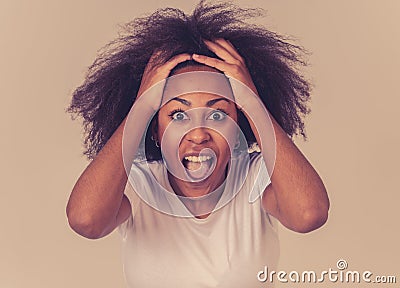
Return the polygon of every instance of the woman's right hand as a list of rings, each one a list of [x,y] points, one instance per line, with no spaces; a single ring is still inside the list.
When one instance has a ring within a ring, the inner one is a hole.
[[[136,101],[148,90],[153,86],[167,78],[174,67],[180,63],[191,60],[191,55],[186,53],[177,55],[173,57],[163,64],[158,63],[157,59],[162,51],[156,51],[150,58],[145,68],[142,78],[140,87],[137,94]],[[149,102],[152,105],[156,104],[158,106],[153,108],[157,111],[161,103],[162,89],[159,91],[155,90],[154,93],[151,93],[152,97],[150,97]],[[164,88],[162,84],[159,88]]]
[[[181,54],[173,57],[162,65],[156,63],[158,52],[153,54],[144,72],[137,97],[145,101],[137,105],[132,105],[137,109],[129,121],[124,120],[110,138],[101,150],[80,176],[71,193],[66,210],[69,223],[72,229],[82,236],[92,239],[101,238],[111,232],[131,215],[131,204],[124,192],[127,181],[126,167],[129,166],[141,140],[137,135],[142,135],[147,128],[147,121],[153,114],[152,109],[158,110],[162,99],[162,92],[152,91],[149,95],[141,96],[154,85],[167,78],[171,71],[177,64],[191,59],[190,54]],[[123,153],[123,145],[130,148],[128,152]],[[131,131],[124,135],[124,130]]]

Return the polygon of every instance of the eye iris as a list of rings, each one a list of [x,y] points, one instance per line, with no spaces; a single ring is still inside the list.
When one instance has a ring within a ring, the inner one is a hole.
[[[213,120],[221,120],[221,117],[220,113],[214,113],[212,116]]]
[[[179,120],[183,120],[184,118],[184,117],[183,113],[177,113],[175,116],[176,119]]]

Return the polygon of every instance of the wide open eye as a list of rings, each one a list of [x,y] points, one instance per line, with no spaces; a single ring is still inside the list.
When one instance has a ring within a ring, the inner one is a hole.
[[[224,120],[225,119],[227,115],[224,111],[216,110],[214,111],[209,115],[207,119],[209,120],[220,121]]]
[[[181,110],[176,110],[172,111],[169,115],[170,116],[172,120],[177,121],[188,120],[189,118],[185,112]]]

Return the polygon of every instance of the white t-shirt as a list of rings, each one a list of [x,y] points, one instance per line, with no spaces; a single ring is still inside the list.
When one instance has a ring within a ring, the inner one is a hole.
[[[128,287],[197,288],[214,287],[233,288],[272,287],[271,283],[262,283],[257,278],[257,273],[267,266],[269,271],[275,270],[279,256],[279,242],[277,234],[277,220],[263,210],[260,198],[250,204],[249,195],[260,195],[270,182],[261,154],[252,152],[247,170],[243,162],[245,157],[239,156],[232,162],[229,173],[234,177],[228,177],[231,181],[226,181],[225,188],[220,199],[240,183],[241,188],[226,205],[222,205],[205,219],[173,216],[154,208],[154,202],[149,201],[153,196],[143,197],[143,191],[153,195],[154,189],[159,189],[153,178],[168,190],[172,189],[169,184],[166,169],[161,162],[151,162],[148,166],[143,163],[135,163],[132,167],[130,178],[136,190],[141,188],[140,198],[128,182],[125,193],[132,203],[132,216],[118,227],[123,241],[122,248],[124,272]],[[186,206],[176,197],[172,206]]]

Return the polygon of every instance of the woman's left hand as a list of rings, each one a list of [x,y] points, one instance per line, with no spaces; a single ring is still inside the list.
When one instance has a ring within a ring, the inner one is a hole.
[[[325,223],[328,216],[329,200],[323,182],[317,173],[301,152],[290,139],[272,116],[265,109],[261,109],[262,105],[253,105],[254,101],[249,101],[249,93],[235,93],[235,103],[239,105],[247,118],[259,145],[271,179],[271,184],[263,191],[262,205],[266,212],[278,219],[284,225],[292,230],[305,233],[313,230]],[[257,91],[244,60],[229,41],[222,39],[218,39],[214,41],[204,41],[208,48],[217,55],[220,59],[199,55],[192,55],[193,60],[219,70],[241,82],[251,89],[260,101]],[[245,110],[244,103],[250,107],[247,111],[252,113],[251,117]],[[267,125],[270,121],[274,129]],[[263,149],[264,145],[270,149]]]
[[[217,39],[213,41],[204,40],[204,42],[210,50],[223,60],[202,55],[194,54],[193,53],[192,57],[195,61],[217,69],[221,71],[226,75],[240,81],[248,87],[258,96],[257,90],[254,84],[250,74],[247,68],[244,60],[231,43],[230,41],[223,39]]]

